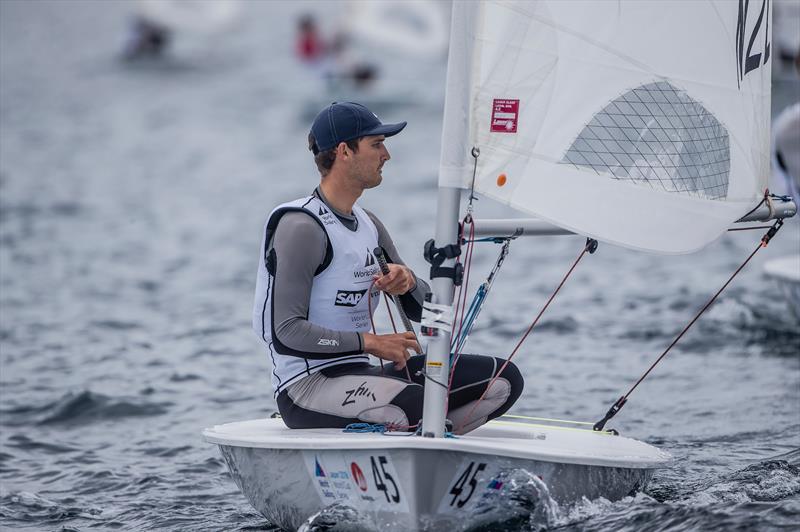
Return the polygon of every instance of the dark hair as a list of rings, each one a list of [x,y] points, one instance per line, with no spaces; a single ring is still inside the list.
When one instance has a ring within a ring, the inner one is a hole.
[[[332,167],[336,158],[336,147],[330,149],[321,153],[317,146],[313,133],[309,133],[308,138],[308,145],[309,149],[314,155],[315,162],[320,173],[323,177],[327,175]],[[344,141],[350,150],[356,152],[358,151],[358,144],[360,138]]]

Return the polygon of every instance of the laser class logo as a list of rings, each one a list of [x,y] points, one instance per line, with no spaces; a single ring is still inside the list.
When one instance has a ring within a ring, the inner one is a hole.
[[[354,307],[357,306],[366,292],[366,288],[362,290],[353,291],[343,290],[338,290],[336,296],[334,306]]]
[[[519,113],[519,99],[493,99],[490,131],[498,133],[516,133]]]
[[[368,488],[366,478],[357,463],[353,462],[351,464],[351,471],[353,480],[361,491],[366,492]]]

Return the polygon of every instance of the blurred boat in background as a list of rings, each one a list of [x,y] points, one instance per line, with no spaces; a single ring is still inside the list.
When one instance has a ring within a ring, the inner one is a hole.
[[[129,34],[123,47],[122,58],[127,61],[161,58],[167,53],[176,34],[192,34],[209,36],[230,30],[241,17],[242,7],[240,0],[138,0],[130,23]]]
[[[773,182],[781,189],[775,191],[784,193],[793,198],[796,204],[800,195],[800,101],[784,109],[774,122],[772,150]],[[794,254],[765,262],[764,271],[767,276],[777,281],[795,318],[800,322],[800,244],[796,243]],[[798,34],[800,34],[800,26],[798,26]]]

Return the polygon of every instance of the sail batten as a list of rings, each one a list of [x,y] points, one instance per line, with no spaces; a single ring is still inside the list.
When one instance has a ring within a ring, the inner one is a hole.
[[[635,0],[605,1],[587,0],[522,2],[516,1],[454,2],[439,186],[470,188],[474,161],[469,153],[474,146],[480,150],[475,181],[475,191],[570,230],[622,246],[660,253],[686,253],[706,246],[755,205],[763,193],[768,173],[770,59],[762,54],[759,65],[754,68],[756,50],[769,42],[768,26],[756,24],[755,15],[726,0],[640,2]],[[738,52],[738,36],[745,34],[752,43],[744,56]],[[571,209],[559,207],[558,198],[570,197]]]

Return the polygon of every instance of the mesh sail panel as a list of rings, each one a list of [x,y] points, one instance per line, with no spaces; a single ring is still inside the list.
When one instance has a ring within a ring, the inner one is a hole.
[[[627,92],[611,102],[593,117],[569,148],[561,162],[583,168],[590,168],[600,175],[670,192],[712,199],[724,199],[727,193],[730,164],[729,137],[726,130],[709,111],[683,91],[664,81],[643,85]]]

